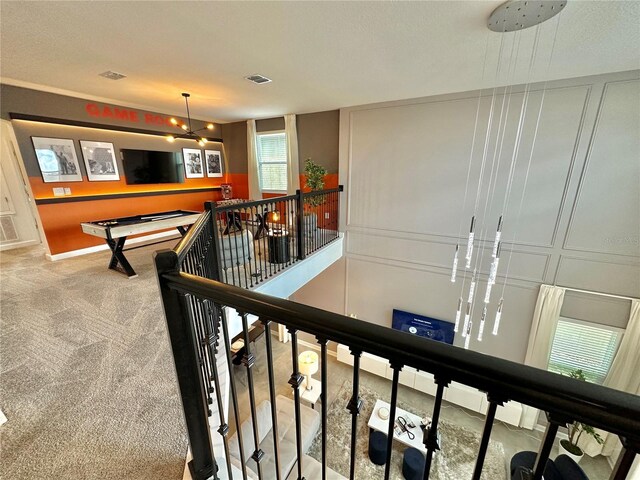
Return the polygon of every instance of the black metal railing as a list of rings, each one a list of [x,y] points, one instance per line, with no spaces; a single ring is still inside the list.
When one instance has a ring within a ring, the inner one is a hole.
[[[252,288],[282,271],[338,238],[339,193],[343,190],[341,186],[337,188],[306,193],[298,190],[296,194],[269,199],[224,205],[209,204],[214,226],[214,249],[217,258],[215,276],[207,277],[245,288]]]
[[[174,251],[157,252],[155,259],[176,366],[193,458],[190,467],[194,479],[218,478],[208,421],[209,388],[219,388],[216,382],[220,375],[215,359],[218,345],[229,360],[231,354],[228,324],[229,313],[236,310],[242,319],[246,348],[242,361],[247,371],[247,386],[250,396],[250,432],[242,429],[238,416],[238,398],[233,370],[228,362],[224,374],[228,376],[237,437],[240,443],[239,478],[247,478],[247,462],[251,461],[252,470],[262,479],[285,479],[289,473],[277,468],[273,474],[265,472],[261,464],[265,456],[256,440],[259,434],[252,371],[257,359],[246,333],[250,327],[248,315],[255,315],[267,329],[266,355],[269,371],[268,386],[272,404],[271,419],[277,461],[279,436],[275,400],[276,387],[272,369],[273,358],[269,327],[273,321],[284,325],[291,335],[291,375],[288,382],[294,393],[296,441],[296,478],[303,479],[306,459],[301,444],[301,417],[299,391],[302,380],[297,359],[297,334],[302,331],[311,334],[317,339],[320,351],[322,420],[322,479],[327,475],[326,441],[328,375],[327,342],[332,341],[348,346],[354,358],[353,391],[347,406],[352,415],[351,439],[343,443],[351,446],[350,478],[354,479],[357,454],[355,448],[360,409],[359,358],[365,351],[388,360],[393,371],[385,477],[389,479],[391,450],[400,370],[406,366],[433,373],[437,386],[435,403],[432,415],[431,427],[424,430],[423,440],[427,453],[424,479],[429,479],[431,458],[438,447],[438,419],[445,389],[453,381],[470,386],[486,393],[489,407],[472,478],[478,480],[481,474],[497,407],[506,401],[516,401],[547,412],[549,420],[530,479],[540,480],[559,427],[576,420],[618,435],[623,439],[624,448],[610,478],[614,480],[625,480],[640,446],[640,397],[452,346],[430,341],[366,322],[224,284],[180,271],[180,256]],[[221,399],[218,394],[219,425],[226,458],[224,468],[229,478],[233,478],[233,467],[229,453],[228,425]],[[250,459],[243,456],[243,434],[250,433],[253,452]],[[209,363],[208,370],[201,368],[202,363]],[[222,458],[222,452],[215,452],[215,456]]]

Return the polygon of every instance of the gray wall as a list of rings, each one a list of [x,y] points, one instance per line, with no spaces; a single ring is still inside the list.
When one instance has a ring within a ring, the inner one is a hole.
[[[298,148],[301,173],[304,169],[304,162],[306,158],[310,157],[317,163],[325,167],[330,175],[338,173],[339,111],[330,111],[297,115],[296,122],[298,137]],[[225,144],[226,152],[234,173],[247,173],[246,122],[235,122],[222,125],[222,137]],[[270,119],[256,120],[256,131],[263,132],[284,129],[284,117],[278,117]]]
[[[526,189],[522,195],[538,112],[543,99],[542,85],[534,85],[528,104],[512,192],[505,210],[501,209],[522,100],[522,87],[515,87],[509,110],[506,132],[494,195],[485,196],[490,176],[487,172],[480,195],[477,236],[492,242],[499,214],[505,213],[502,259],[488,317],[492,323],[503,284],[505,303],[500,334],[494,337],[487,326],[483,343],[475,339],[490,257],[485,249],[471,349],[520,362],[524,359],[536,299],[541,282],[640,298],[640,71],[548,83]],[[393,307],[446,320],[453,321],[462,282],[450,283],[451,263],[459,229],[465,238],[476,193],[492,92],[482,98],[468,199],[462,212],[465,183],[479,92],[457,94],[341,109],[340,160],[340,183],[345,185],[341,215],[342,228],[346,233],[345,273],[326,272],[334,278],[320,278],[292,297],[320,307],[337,308],[332,300],[314,295],[315,286],[341,282],[346,290],[343,312],[377,324],[390,326]],[[630,301],[568,293],[562,315],[623,327],[629,316]],[[491,171],[496,142],[493,136],[488,146],[487,171]],[[463,345],[459,334],[455,344]],[[497,97],[498,110],[503,98]]]

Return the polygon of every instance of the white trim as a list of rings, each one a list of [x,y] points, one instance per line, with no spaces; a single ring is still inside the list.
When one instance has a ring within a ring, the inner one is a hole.
[[[13,249],[18,248],[22,248],[30,246],[40,245],[42,243],[39,239],[35,239],[33,240],[29,240],[21,241],[9,244],[6,244],[0,245],[0,251],[4,251]]]
[[[104,244],[52,255],[47,253],[45,256],[49,261],[56,261],[74,257],[98,252],[110,249],[107,244]],[[166,232],[161,232],[134,238],[128,240],[127,245],[135,244],[166,237],[174,237],[179,238],[179,233],[172,231],[164,231]]]
[[[299,339],[297,341],[298,344],[310,349],[320,351],[320,346],[314,343],[307,342],[303,340]],[[337,359],[337,352],[327,349],[327,354],[332,356]]]

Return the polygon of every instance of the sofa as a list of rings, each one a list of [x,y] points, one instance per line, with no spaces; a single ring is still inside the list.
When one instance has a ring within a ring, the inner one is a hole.
[[[560,455],[554,460],[547,460],[543,476],[545,480],[589,480],[587,476],[577,463],[567,455]],[[522,451],[513,456],[510,463],[511,480],[520,480],[528,478],[527,473],[532,471],[537,456],[537,452],[527,451]]]
[[[292,399],[279,395],[276,399],[278,428],[280,467],[281,479],[297,478],[297,457],[294,403]],[[321,478],[321,463],[306,454],[319,431],[321,422],[320,413],[300,403],[303,461],[303,474],[307,480]],[[259,447],[265,454],[261,462],[263,478],[269,479],[276,478],[274,450],[272,429],[271,406],[270,401],[264,401],[256,407]],[[257,473],[257,465],[251,457],[254,451],[253,423],[249,416],[241,425],[245,463],[249,470],[253,473]],[[236,461],[240,462],[240,451],[236,434],[230,436],[229,443],[230,456]],[[332,480],[344,480],[340,475],[332,471],[326,477]]]

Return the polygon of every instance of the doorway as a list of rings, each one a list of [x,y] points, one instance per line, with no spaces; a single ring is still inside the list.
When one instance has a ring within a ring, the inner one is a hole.
[[[8,121],[1,120],[0,149],[0,250],[6,250],[40,244],[41,240],[34,211],[34,207],[30,189],[21,169],[21,162],[14,138],[12,126]]]

